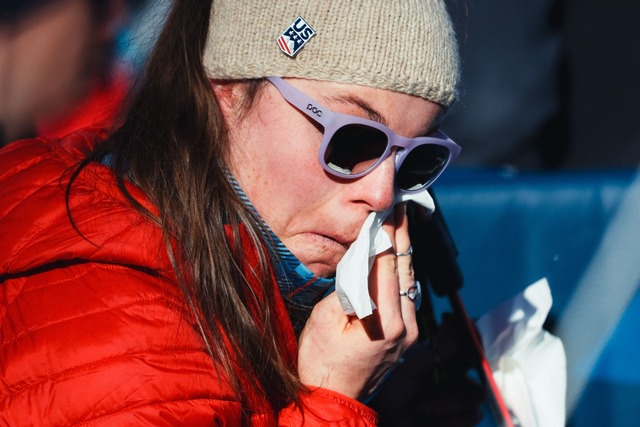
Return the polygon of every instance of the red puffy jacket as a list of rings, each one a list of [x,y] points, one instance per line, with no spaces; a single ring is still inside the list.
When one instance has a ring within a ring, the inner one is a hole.
[[[172,277],[160,229],[134,210],[118,191],[109,167],[94,163],[85,168],[72,187],[71,210],[77,230],[70,223],[65,202],[66,187],[75,165],[91,148],[93,137],[76,133],[61,140],[30,139],[7,145],[0,154],[0,425],[20,426],[121,425],[184,426],[289,425],[333,425],[340,426],[375,425],[378,416],[362,403],[323,388],[301,396],[305,411],[292,406],[282,410],[276,420],[261,397],[249,398],[248,419],[242,419],[242,407],[227,384],[217,375],[214,365],[191,321],[181,293],[173,281],[161,277]],[[293,367],[297,352],[295,336],[281,298],[272,309],[278,314],[283,351]],[[132,194],[152,209],[138,188],[130,186]]]

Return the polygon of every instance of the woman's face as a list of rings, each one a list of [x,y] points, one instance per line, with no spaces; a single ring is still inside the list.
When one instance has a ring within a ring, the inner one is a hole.
[[[394,157],[390,156],[369,174],[354,180],[341,180],[327,173],[318,161],[318,152],[322,138],[321,129],[286,101],[272,84],[266,82],[249,112],[236,111],[243,90],[241,84],[227,83],[224,88],[213,85],[230,128],[232,172],[252,203],[273,231],[296,257],[317,275],[330,276],[334,274],[338,263],[358,234],[361,227],[370,212],[387,210],[394,201]],[[386,90],[353,85],[298,79],[286,79],[290,84],[331,110],[382,122],[399,135],[410,137],[425,136],[437,127],[443,107],[418,97]]]

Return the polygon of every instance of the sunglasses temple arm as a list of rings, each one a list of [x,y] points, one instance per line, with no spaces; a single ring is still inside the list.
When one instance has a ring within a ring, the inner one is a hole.
[[[269,77],[268,80],[273,84],[288,103],[315,121],[321,124],[324,124],[323,117],[330,113],[328,109],[307,96],[279,77]]]

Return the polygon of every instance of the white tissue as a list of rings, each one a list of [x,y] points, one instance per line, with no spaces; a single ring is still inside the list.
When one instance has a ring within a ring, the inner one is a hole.
[[[369,295],[368,278],[375,256],[391,247],[390,237],[382,229],[383,222],[393,210],[393,207],[384,212],[372,212],[366,219],[356,240],[350,247],[338,264],[336,272],[336,292],[345,314],[350,315],[355,314],[359,319],[371,314],[377,308]],[[396,198],[394,204],[411,200],[425,207],[428,211],[433,212],[435,208],[433,200],[426,190],[425,190],[417,193],[400,193]]]
[[[551,293],[546,279],[541,279],[528,287],[522,292],[479,319],[476,323],[488,361],[492,369],[495,381],[507,405],[523,427],[561,427],[565,426],[566,358],[562,342],[556,337],[544,330],[542,326],[552,305]]]

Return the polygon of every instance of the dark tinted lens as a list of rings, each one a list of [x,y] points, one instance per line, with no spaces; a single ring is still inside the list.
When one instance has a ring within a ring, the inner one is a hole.
[[[365,171],[372,167],[385,151],[387,144],[387,136],[381,131],[366,125],[354,124],[350,124],[342,127],[335,132],[330,141],[324,156],[325,163],[333,170],[339,173],[347,175],[357,174]]]
[[[410,152],[401,165],[396,176],[396,180],[399,187],[404,190],[418,190],[431,182],[434,176],[441,172],[446,163],[449,156],[449,150],[445,147],[437,145],[428,144],[424,144],[416,147]]]

